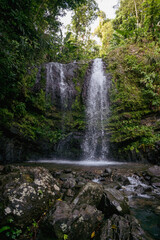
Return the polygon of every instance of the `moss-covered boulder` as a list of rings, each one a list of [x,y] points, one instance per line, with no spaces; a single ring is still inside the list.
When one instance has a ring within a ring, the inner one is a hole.
[[[53,238],[55,238],[58,240],[65,239],[64,237],[66,236],[66,239],[74,240],[76,239],[83,240],[88,240],[90,239],[92,234],[99,225],[100,224],[102,224],[103,219],[103,215],[101,211],[98,210],[94,207],[90,205],[86,204],[77,205],[69,204],[65,202],[61,201],[57,201],[55,205],[52,210],[49,211],[42,224],[42,232],[44,238],[49,235]]]
[[[92,182],[88,182],[79,192],[78,194],[73,201],[73,203],[74,205],[87,204],[94,206],[98,206],[99,203],[103,195],[103,189],[102,185],[101,185],[97,183]]]
[[[0,178],[0,184],[1,182],[0,191],[1,200],[0,211],[0,222],[1,226],[5,226],[8,222],[9,218],[13,220],[15,226],[23,227],[32,223],[34,218],[36,221],[43,213],[48,207],[50,204],[54,203],[55,199],[60,198],[60,189],[58,181],[53,178],[49,171],[43,168],[39,167],[32,168],[26,167],[5,167],[1,169]]]

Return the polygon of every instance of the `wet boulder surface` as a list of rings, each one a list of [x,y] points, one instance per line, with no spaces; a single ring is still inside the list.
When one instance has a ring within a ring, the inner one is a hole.
[[[1,200],[0,211],[0,221],[2,226],[8,225],[8,220],[11,218],[15,226],[22,228],[26,226],[35,219],[39,218],[46,209],[49,204],[55,200],[59,196],[60,192],[59,184],[57,180],[53,178],[51,174],[49,173],[47,169],[39,167],[34,168],[24,167],[5,167],[1,170],[0,183],[1,181],[0,190],[0,196]]]
[[[130,200],[130,196],[135,196],[143,192],[149,194],[155,198],[158,194],[159,187],[152,184],[155,182],[155,173],[152,175],[152,168],[135,173],[131,171],[124,173],[116,169],[95,169],[94,171],[88,170],[76,170],[67,168],[63,169],[47,169],[42,167],[6,166],[0,168],[0,239],[13,239],[58,240],[70,239],[90,240],[90,239],[101,240],[111,239],[116,240],[133,240],[154,239],[146,234],[142,229],[138,221],[133,215],[132,206],[137,203]],[[159,174],[156,169],[156,182],[160,181]],[[145,191],[139,191],[137,187],[142,187]],[[150,190],[146,191],[146,185]],[[11,233],[17,231],[17,235]],[[135,180],[136,184],[132,184]]]
[[[50,230],[51,236],[56,238],[59,239],[63,239],[66,234],[68,238],[73,240],[78,238],[79,239],[90,239],[91,233],[95,230],[98,225],[102,223],[103,219],[103,215],[101,211],[97,210],[96,207],[86,204],[81,204],[76,206],[72,204],[68,204],[65,202],[58,201],[55,205],[53,209],[47,214],[42,225],[42,230],[43,228],[44,232],[48,229]],[[46,235],[48,235],[47,232]]]
[[[102,229],[100,239],[103,240],[110,239],[115,240],[119,239],[123,240],[128,239],[136,240],[139,239],[144,240],[148,238],[140,226],[138,222],[134,217],[129,215],[125,215],[124,217],[120,216],[114,214],[112,217],[106,220]]]

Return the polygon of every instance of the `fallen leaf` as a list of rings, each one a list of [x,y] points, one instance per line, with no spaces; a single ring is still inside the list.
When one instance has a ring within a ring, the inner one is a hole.
[[[111,227],[112,229],[116,229],[117,228],[116,225],[112,225]]]
[[[60,198],[58,199],[56,200],[58,201],[62,201],[62,199]]]
[[[92,238],[96,237],[95,236],[95,232],[96,231],[92,232],[91,237]]]

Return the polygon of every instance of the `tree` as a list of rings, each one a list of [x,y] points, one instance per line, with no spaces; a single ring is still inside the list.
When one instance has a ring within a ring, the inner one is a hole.
[[[116,17],[114,21],[113,22],[113,27],[116,32],[113,36],[117,39],[117,43],[122,41],[119,39],[125,39],[130,38],[135,40],[133,41],[137,41],[137,39],[147,38],[148,40],[152,38],[153,40],[158,39],[159,35],[159,28],[158,24],[160,20],[160,14],[159,16],[160,8],[160,4],[159,0],[121,0],[119,9],[117,11]]]
[[[76,54],[75,59],[79,60],[83,58],[87,58],[91,55],[97,54],[97,49],[95,45],[95,41],[91,40],[91,33],[90,24],[97,18],[98,6],[95,0],[90,0],[86,3],[81,5],[74,9],[72,16],[71,24],[68,28],[68,32],[71,32],[70,39],[70,43],[74,44],[75,47],[74,50],[76,49]],[[93,50],[94,54],[92,52]]]
[[[86,34],[89,29],[90,24],[97,18],[98,5],[97,4],[95,1],[96,0],[90,0],[86,3],[88,4],[83,4],[77,7],[74,11],[72,17],[72,30],[75,35],[76,40],[84,40],[87,34]]]
[[[158,0],[144,0],[142,7],[143,5],[144,22],[144,27],[146,27],[146,31],[150,32],[151,33],[154,40],[158,39],[160,36],[160,27],[158,23],[160,22],[160,1]]]
[[[58,33],[60,24],[57,17],[64,14],[63,10],[77,8],[79,4],[87,2],[89,0],[22,0],[24,1],[16,0],[0,0],[1,22],[0,21],[1,37],[0,45],[1,49],[1,58],[0,62],[2,70],[1,72],[0,93],[0,100],[1,106],[10,106],[12,101],[15,99],[19,99],[20,101],[24,101],[23,87],[28,84],[23,82],[25,74],[30,71],[33,65],[38,65],[39,63],[47,61],[50,52],[52,52],[52,61],[59,47],[59,37]]]
[[[102,11],[99,12],[99,16],[100,22],[99,20],[99,25],[95,30],[94,35],[95,35],[100,38],[100,39],[102,43],[101,49],[100,51],[100,55],[104,55],[107,51],[109,47],[110,43],[111,38],[112,40],[113,29],[111,20],[106,18],[106,14]]]

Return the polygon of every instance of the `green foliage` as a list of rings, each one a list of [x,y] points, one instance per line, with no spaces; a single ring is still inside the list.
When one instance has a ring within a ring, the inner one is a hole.
[[[102,43],[102,45],[100,49],[100,56],[105,56],[109,48],[111,39],[112,39],[113,31],[112,23],[111,20],[107,19],[106,20],[106,16],[104,12],[100,11],[99,14],[100,22],[99,20],[99,25],[95,30],[94,35],[95,35],[100,38],[100,39]]]
[[[22,230],[15,227],[14,226],[14,220],[12,219],[8,219],[8,225],[4,226],[0,228],[0,234],[3,234],[3,238],[5,235],[5,239],[7,236],[7,239],[17,239],[17,237],[18,237],[22,234]]]
[[[5,231],[10,229],[10,227],[8,226],[4,226],[0,228],[0,233],[4,232]]]
[[[160,39],[160,34],[159,30],[160,28],[159,23],[160,19],[159,15],[160,9],[160,4],[159,0],[121,0],[120,2],[120,6],[116,13],[116,17],[113,21],[113,27],[115,31],[112,40],[110,41],[111,45],[112,48],[118,46],[123,45],[130,42],[149,42],[154,40],[158,41],[159,37]]]
[[[21,229],[13,228],[15,229],[11,229],[11,231],[6,233],[6,236],[10,239],[17,239],[17,237],[19,237],[21,235],[22,231]]]
[[[68,32],[65,39],[64,40],[64,46],[62,47],[62,51],[61,53],[66,59],[71,60],[75,60],[88,59],[93,58],[98,55],[99,51],[99,49],[95,41],[90,39],[91,32],[90,25],[93,21],[97,18],[98,6],[95,0],[88,0],[86,3],[76,7],[73,13],[72,18],[71,25],[68,26]]]
[[[68,239],[68,235],[66,234],[64,234],[64,240],[67,240]]]
[[[40,92],[36,93],[30,97],[31,102],[33,107],[41,111],[41,112],[45,112],[46,108],[47,110],[48,105],[46,101],[45,93],[42,88],[41,90],[40,88]]]
[[[34,228],[38,228],[38,224],[33,218],[33,222],[32,225]],[[41,192],[41,194],[42,194],[42,193]]]
[[[85,0],[71,1],[72,0],[58,1],[47,0],[39,1],[32,0],[30,1],[26,0],[22,1],[4,0],[0,3],[1,19],[0,25],[1,31],[1,39],[0,43],[1,53],[1,57],[0,61],[1,67],[0,77],[1,81],[0,84],[0,107],[5,106],[9,108],[12,100],[21,100],[22,96],[22,90],[24,86],[24,79],[32,67],[46,61],[57,60],[56,56],[59,54],[59,50],[62,45],[59,35],[59,29],[60,23],[58,20],[58,16],[60,16],[65,9],[74,9],[83,3],[88,3],[89,0]],[[25,83],[28,87],[31,82],[27,78]]]
[[[70,1],[72,0],[56,1],[49,0],[39,1],[32,0],[28,2],[27,0],[21,1],[3,0],[0,7],[2,15],[0,24],[1,30],[1,40],[0,44],[1,50],[1,57],[0,62],[2,67],[0,79],[1,79],[0,88],[0,115],[1,119],[0,126],[2,135],[7,131],[11,131],[19,137],[34,142],[38,140],[42,140],[51,143],[55,143],[68,134],[69,128],[66,132],[61,128],[63,113],[52,104],[50,96],[45,97],[45,69],[41,66],[41,72],[40,87],[34,90],[36,77],[39,70],[39,65],[49,61],[56,61],[69,62],[78,59],[88,58],[89,54],[93,54],[94,43],[88,41],[89,45],[86,58],[84,51],[85,43],[80,44],[72,37],[73,33],[69,32],[64,39],[60,31],[60,23],[57,18],[65,13],[63,11],[68,9],[73,10],[75,9],[75,13],[81,18],[84,27],[88,28],[88,20],[91,22],[96,16],[97,5],[94,1],[86,0]],[[75,108],[73,113],[66,113],[66,125],[72,129],[77,127],[81,130],[84,123],[82,118],[84,110],[79,96],[75,101],[73,108],[78,107],[78,116]],[[85,72],[86,66],[82,63],[82,68],[79,72],[75,81],[75,87],[79,95],[82,87],[82,82]],[[80,13],[78,9],[85,9],[87,16],[82,12]],[[86,16],[86,19],[82,19],[81,15]],[[82,28],[81,31],[86,32]],[[79,50],[79,55],[76,54]],[[77,119],[80,115],[80,120]]]
[[[110,93],[111,103],[111,110],[112,112],[107,129],[110,133],[112,142],[119,144],[120,148],[120,151],[133,151],[139,152],[140,149],[144,151],[148,148],[154,148],[156,143],[160,138],[159,126],[157,120],[156,121],[158,115],[160,103],[159,91],[160,87],[160,82],[159,61],[157,61],[157,52],[159,48],[152,45],[148,48],[136,45],[129,45],[129,44],[111,51],[110,52],[107,58],[109,62],[108,70],[113,73],[112,86]],[[154,60],[150,60],[150,56],[151,52]]]
[[[13,120],[14,116],[15,115],[6,108],[0,108],[0,114],[1,124],[4,128],[4,126],[9,127],[11,124]]]
[[[12,108],[13,112],[15,117],[20,118],[25,116],[27,112],[26,111],[26,106],[24,102],[13,101]]]

